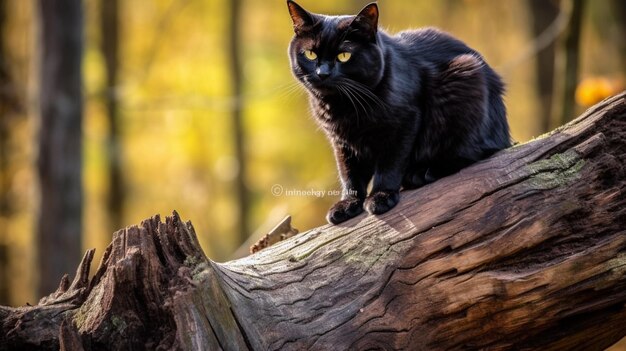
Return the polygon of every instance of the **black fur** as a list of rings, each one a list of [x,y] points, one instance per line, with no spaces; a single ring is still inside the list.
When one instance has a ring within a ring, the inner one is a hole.
[[[504,87],[500,78],[487,64],[479,53],[447,34],[432,28],[404,31],[392,37],[378,28],[378,9],[376,4],[367,5],[357,16],[325,16],[308,12],[292,1],[287,2],[296,33],[289,48],[292,70],[295,76],[308,90],[314,114],[333,146],[344,193],[341,200],[330,209],[327,218],[330,223],[340,223],[357,215],[365,209],[372,214],[384,213],[398,204],[400,188],[415,188],[456,172],[466,166],[511,145],[505,107],[502,98]],[[337,54],[350,51],[352,57],[345,63],[338,61]],[[317,54],[317,60],[306,59],[304,50],[311,50]],[[371,180],[373,185],[368,197],[367,190]]]

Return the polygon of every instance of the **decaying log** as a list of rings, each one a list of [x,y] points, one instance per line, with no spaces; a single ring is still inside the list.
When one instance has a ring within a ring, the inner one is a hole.
[[[275,350],[407,349],[412,350],[477,349],[603,350],[626,334],[626,93],[599,104],[571,123],[539,139],[508,149],[455,175],[414,191],[404,192],[399,206],[382,216],[360,216],[341,225],[319,227],[293,237],[246,258],[221,264],[205,258],[190,222],[183,223],[176,213],[162,222],[158,216],[116,233],[94,277],[87,278],[93,251],[86,254],[71,285],[65,278],[58,290],[35,306],[0,307],[0,349],[100,349]]]

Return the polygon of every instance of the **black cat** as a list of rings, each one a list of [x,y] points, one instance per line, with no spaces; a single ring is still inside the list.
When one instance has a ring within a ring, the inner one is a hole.
[[[418,187],[455,172],[468,165],[511,145],[503,98],[504,86],[500,78],[487,64],[479,53],[447,34],[433,28],[405,31],[392,36],[378,29],[378,8],[375,3],[369,4],[355,16],[326,16],[308,12],[293,1],[287,1],[295,33],[288,50],[294,75],[308,90],[314,114],[333,146],[343,189],[343,198],[328,211],[327,220],[335,225],[358,215],[365,209],[371,214],[381,214],[394,207],[399,202],[399,190]],[[367,190],[370,179],[373,183],[368,197]]]

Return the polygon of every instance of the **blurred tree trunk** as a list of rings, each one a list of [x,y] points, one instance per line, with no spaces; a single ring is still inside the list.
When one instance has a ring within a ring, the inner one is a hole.
[[[120,140],[120,118],[119,114],[117,90],[119,66],[119,33],[120,29],[119,10],[119,0],[100,0],[101,26],[101,50],[103,54],[106,68],[106,77],[105,100],[109,125],[108,147],[109,172],[108,177],[109,189],[108,208],[111,233],[123,226],[124,192],[124,181],[122,171],[122,146]]]
[[[6,33],[5,33],[7,9],[7,0],[0,0],[0,304],[7,304],[9,297],[8,268],[8,247],[5,241],[8,235],[6,222],[11,215],[13,210],[10,197],[11,177],[9,166],[10,153],[11,117],[17,109],[17,100],[8,64],[7,52],[5,45]]]
[[[540,127],[542,133],[549,131],[552,111],[554,84],[555,58],[555,43],[553,41],[537,54],[535,70],[537,90],[540,103]],[[555,21],[560,11],[558,0],[528,0],[528,4],[532,19],[532,31],[534,39],[538,37]]]
[[[575,108],[575,92],[578,80],[579,74],[580,42],[580,38],[582,26],[582,21],[584,12],[585,0],[572,0],[572,10],[564,45],[565,57],[564,91],[562,111],[560,123],[565,124],[574,118]]]
[[[238,221],[239,225],[238,232],[238,244],[245,242],[248,236],[250,226],[248,217],[249,209],[249,199],[248,192],[245,180],[246,170],[245,138],[242,113],[244,101],[242,95],[242,70],[240,50],[241,43],[239,22],[241,13],[241,0],[230,0],[230,18],[229,22],[231,74],[232,83],[232,92],[234,99],[232,108],[234,151],[239,167],[235,181],[236,192],[238,207]]]
[[[10,185],[8,177],[8,147],[9,129],[7,105],[5,94],[6,86],[9,79],[6,64],[4,45],[4,41],[5,35],[4,30],[6,19],[6,0],[0,0],[0,225],[0,256],[0,305],[4,304],[8,304],[9,295],[8,282],[8,258],[7,247],[5,241],[7,237],[7,226],[2,222],[8,220],[10,213],[9,191]]]
[[[10,291],[9,286],[10,282],[9,263],[9,246],[4,242],[0,242],[0,305],[6,305],[10,304]],[[7,233],[3,232],[3,234],[5,238]]]
[[[74,263],[80,260],[81,245],[82,201],[81,167],[82,163],[82,113],[81,70],[83,30],[83,12],[81,0],[38,0],[39,39],[39,106],[40,122],[38,136],[38,155],[37,166],[39,178],[40,199],[36,229],[36,241],[38,245],[38,264],[40,277],[39,292],[41,296],[55,290],[63,274],[72,271]]]
[[[626,1],[622,0],[612,0],[612,8],[614,13],[617,20],[617,24],[619,31],[617,45],[620,51],[622,70],[623,74],[626,74]]]

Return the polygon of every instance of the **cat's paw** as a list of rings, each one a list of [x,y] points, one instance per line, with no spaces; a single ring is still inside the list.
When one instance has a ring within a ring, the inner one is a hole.
[[[340,201],[334,204],[328,212],[326,218],[329,223],[334,224],[338,224],[354,217],[358,215],[363,212],[363,201],[355,197],[351,197]]]
[[[364,205],[365,209],[371,214],[380,214],[384,213],[388,211],[392,208],[396,206],[399,201],[399,191],[376,191],[366,198]]]
[[[402,188],[406,190],[419,188],[427,184],[427,182],[425,178],[425,175],[426,171],[422,171],[419,173],[411,173],[405,174],[405,175],[402,182]]]
[[[436,169],[432,168],[429,168],[426,172],[424,178],[426,184],[429,184],[434,182],[440,178],[441,178],[438,173]]]

